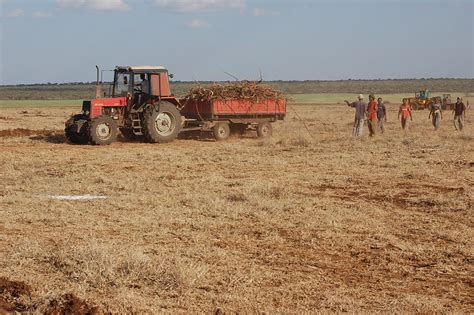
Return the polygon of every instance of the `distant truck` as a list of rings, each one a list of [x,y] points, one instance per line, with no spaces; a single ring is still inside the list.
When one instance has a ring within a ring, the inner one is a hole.
[[[120,132],[127,139],[141,138],[148,142],[155,143],[164,143],[172,141],[177,137],[179,133],[196,130],[213,132],[216,140],[224,140],[229,137],[231,129],[242,131],[249,129],[256,130],[259,137],[267,137],[272,135],[272,127],[270,123],[284,119],[286,112],[286,99],[262,99],[255,102],[244,100],[217,100],[201,102],[179,99],[171,93],[170,88],[168,71],[163,67],[139,66],[117,66],[114,71],[114,78],[110,97],[102,97],[101,86],[99,79],[99,69],[96,65],[97,70],[96,99],[83,101],[82,112],[72,116],[65,122],[65,134],[70,143],[83,144],[107,145],[115,141]]]

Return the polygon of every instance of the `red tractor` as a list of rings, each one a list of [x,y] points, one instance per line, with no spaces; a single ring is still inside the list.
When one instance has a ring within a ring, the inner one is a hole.
[[[90,143],[100,145],[112,143],[118,136],[119,130],[125,138],[133,138],[137,136],[142,136],[148,141],[154,143],[163,143],[172,141],[176,138],[182,127],[182,119],[179,110],[179,101],[170,91],[168,71],[162,67],[141,67],[117,66],[114,71],[114,79],[111,92],[111,97],[100,98],[100,85],[97,79],[96,98],[89,101],[83,101],[82,113],[71,117],[66,123],[65,133],[70,142],[80,144]],[[99,72],[97,67],[97,77]]]
[[[217,140],[226,140],[232,131],[241,132],[254,129],[259,137],[266,137],[271,136],[272,128],[270,123],[284,119],[286,112],[286,99],[276,97],[268,99],[260,99],[255,102],[237,99],[204,101],[180,100],[171,94],[168,71],[162,67],[117,66],[114,71],[114,78],[110,97],[101,98],[101,86],[99,82],[99,70],[97,66],[97,75],[96,98],[89,101],[83,101],[82,114],[72,115],[65,125],[65,135],[71,143],[82,144],[90,143],[98,145],[110,144],[117,138],[119,130],[123,137],[130,139],[140,137],[151,143],[166,143],[174,140],[181,131],[189,131],[212,132]]]

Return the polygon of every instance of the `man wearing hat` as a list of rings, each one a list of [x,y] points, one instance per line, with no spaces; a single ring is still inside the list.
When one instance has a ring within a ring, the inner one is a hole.
[[[453,109],[454,119],[454,125],[456,130],[461,131],[463,130],[465,115],[466,111],[466,107],[461,98],[459,97],[458,97]]]
[[[355,108],[355,118],[353,128],[353,136],[356,137],[360,137],[362,136],[363,128],[366,112],[367,106],[365,102],[363,102],[363,98],[364,98],[362,94],[360,94],[357,101],[350,103],[346,100],[345,101],[346,104],[351,107]]]

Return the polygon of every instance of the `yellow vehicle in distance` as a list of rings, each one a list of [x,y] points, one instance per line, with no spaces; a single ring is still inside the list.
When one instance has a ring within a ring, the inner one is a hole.
[[[429,107],[432,103],[434,98],[430,98],[430,91],[428,90],[423,90],[416,93],[415,92],[415,97],[403,98],[403,102],[407,99],[410,105],[413,110],[424,109],[429,108]]]

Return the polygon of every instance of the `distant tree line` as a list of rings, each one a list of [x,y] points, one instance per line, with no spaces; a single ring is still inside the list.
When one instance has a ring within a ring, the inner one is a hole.
[[[423,78],[421,79],[382,79],[372,80],[360,79],[338,80],[306,80],[302,81],[288,80],[265,81],[264,83],[286,94],[351,93],[366,93],[384,94],[405,93],[409,95],[421,90],[428,89],[433,92],[451,92],[474,93],[474,79],[432,78]],[[0,86],[0,99],[7,100],[64,99],[88,99],[95,96],[95,82],[70,82],[66,83],[51,83],[6,85]],[[210,85],[216,83],[233,82],[231,81],[171,81],[171,88],[173,93],[178,96],[184,96],[190,89],[198,84],[202,86]],[[103,91],[109,94],[111,82],[103,82]]]

